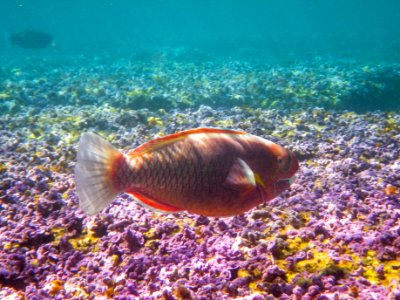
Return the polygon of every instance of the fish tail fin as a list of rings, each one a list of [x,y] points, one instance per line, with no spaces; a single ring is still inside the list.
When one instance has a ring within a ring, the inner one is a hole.
[[[79,141],[77,157],[77,163],[75,169],[75,174],[76,192],[79,198],[79,205],[87,214],[92,215],[96,214],[108,205],[121,191],[115,185],[112,180],[113,168],[117,160],[122,158],[123,154],[101,137],[93,133],[84,133],[81,137]]]

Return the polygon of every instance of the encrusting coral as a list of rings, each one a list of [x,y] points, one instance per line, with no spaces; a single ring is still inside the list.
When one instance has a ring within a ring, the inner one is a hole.
[[[50,83],[63,76],[59,69],[35,82],[44,88],[32,85],[27,74],[36,77],[35,72],[23,68],[12,75],[0,93],[0,101],[14,97],[18,91],[24,90],[24,108],[0,115],[0,299],[88,298],[139,299],[274,299],[317,299],[350,298],[400,299],[400,126],[399,113],[374,111],[361,114],[347,111],[334,111],[327,109],[337,104],[331,103],[324,108],[308,108],[307,100],[315,106],[334,99],[341,101],[342,94],[353,89],[354,71],[327,68],[319,78],[315,67],[266,69],[264,78],[247,71],[251,67],[232,64],[231,68],[205,64],[202,69],[185,65],[171,71],[167,64],[162,71],[153,69],[151,76],[127,79],[122,74],[139,73],[139,64],[130,68],[120,66],[122,79],[116,77],[106,85],[102,73],[87,69],[55,86]],[[125,152],[153,138],[189,128],[214,126],[229,127],[246,131],[276,141],[294,151],[301,162],[300,171],[290,190],[281,196],[242,215],[229,218],[210,218],[183,213],[175,214],[158,214],[139,206],[126,195],[120,195],[104,212],[90,218],[79,209],[73,178],[77,140],[83,131],[96,131]],[[163,92],[163,98],[175,104],[162,104],[163,108],[136,109],[135,104],[118,105],[130,97],[148,97],[150,103]],[[230,98],[234,102],[221,109],[198,104],[203,103],[227,103]],[[228,73],[221,80],[212,80],[216,74]],[[266,101],[264,108],[249,99]],[[290,103],[297,103],[290,109],[283,109]],[[273,74],[274,81],[268,82],[268,74]],[[243,102],[252,104],[232,107]]]

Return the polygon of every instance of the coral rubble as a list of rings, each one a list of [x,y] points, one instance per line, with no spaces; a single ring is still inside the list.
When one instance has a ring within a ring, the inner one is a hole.
[[[149,72],[143,72],[143,64],[133,65],[113,65],[115,77],[111,79],[101,67],[88,67],[75,75],[61,68],[46,72],[7,69],[9,80],[1,85],[0,104],[10,109],[0,116],[0,298],[5,299],[234,299],[400,299],[400,113],[374,111],[359,113],[332,109],[354,89],[354,69],[311,66],[250,71],[250,66],[233,63],[229,66],[170,64],[159,70],[152,64]],[[76,153],[76,142],[83,131],[96,131],[122,150],[127,151],[154,137],[201,126],[240,129],[278,142],[295,151],[301,163],[301,169],[292,188],[281,196],[242,215],[229,218],[207,218],[186,213],[160,214],[141,207],[126,195],[120,195],[106,210],[94,217],[87,216],[79,209],[74,187],[73,169]],[[18,107],[7,105],[7,101],[17,101]]]

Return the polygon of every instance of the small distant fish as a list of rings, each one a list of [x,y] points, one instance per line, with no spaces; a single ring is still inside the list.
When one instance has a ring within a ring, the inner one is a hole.
[[[53,39],[52,35],[44,32],[33,30],[26,30],[20,32],[11,34],[9,38],[12,45],[15,45],[25,49],[40,49],[49,47],[52,43]]]
[[[299,166],[294,153],[270,141],[244,132],[210,128],[200,128],[180,132],[153,140],[140,146],[127,154],[123,154],[95,133],[83,133],[79,142],[75,174],[76,188],[81,208],[90,215],[96,214],[104,208],[120,193],[124,192],[130,194],[141,204],[156,210],[166,212],[186,211],[206,216],[231,216],[240,214],[272,199],[289,187]]]

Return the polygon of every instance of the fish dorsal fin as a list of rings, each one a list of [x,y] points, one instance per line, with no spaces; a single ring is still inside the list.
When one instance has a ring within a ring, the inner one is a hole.
[[[129,191],[128,194],[132,196],[142,205],[153,210],[160,212],[168,213],[172,213],[182,211],[182,209],[154,200],[138,192]]]
[[[131,151],[128,155],[134,157],[142,155],[153,151],[161,148],[165,146],[176,142],[183,139],[192,134],[203,134],[208,133],[227,134],[238,135],[247,133],[239,131],[234,130],[211,128],[197,128],[195,129],[191,129],[179,132],[173,134],[158,138],[143,144]]]
[[[253,190],[256,186],[256,179],[254,174],[250,167],[242,159],[238,158],[232,166],[225,181],[225,183],[233,189],[242,191],[246,191]]]

